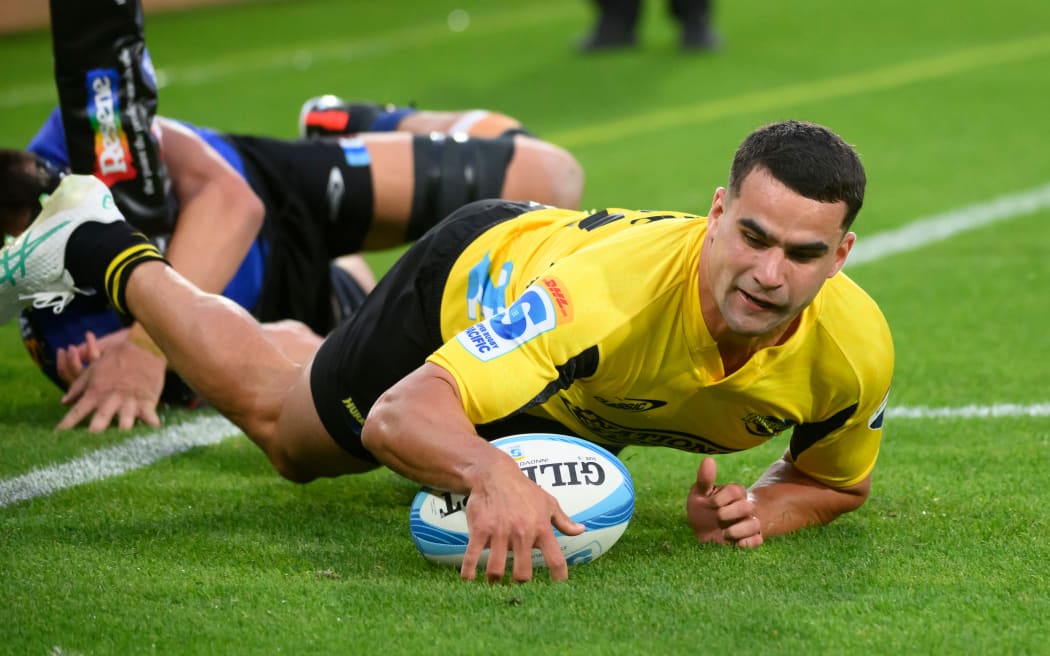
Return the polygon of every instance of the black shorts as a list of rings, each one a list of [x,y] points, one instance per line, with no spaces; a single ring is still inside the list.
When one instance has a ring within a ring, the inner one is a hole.
[[[315,355],[311,375],[311,388],[316,409],[327,430],[336,442],[354,456],[373,462],[375,458],[361,444],[360,436],[364,418],[382,393],[423,364],[428,356],[443,344],[440,327],[440,313],[443,287],[455,262],[467,245],[491,227],[537,208],[527,203],[498,200],[482,200],[465,205],[429,231],[406,252],[384,276],[356,313],[332,332]],[[538,431],[566,432],[563,426],[523,415],[478,429],[487,439],[519,432]]]
[[[267,209],[263,231],[269,250],[266,278],[254,313],[262,322],[290,318],[304,322],[319,334],[326,334],[338,323],[332,313],[329,262],[340,255],[358,252],[371,225],[373,213],[372,184],[370,160],[366,150],[350,141],[322,140],[284,140],[227,134],[227,139],[242,157],[246,178]]]

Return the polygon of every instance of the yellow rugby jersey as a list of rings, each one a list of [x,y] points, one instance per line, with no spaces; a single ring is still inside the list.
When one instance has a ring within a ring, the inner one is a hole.
[[[581,436],[606,445],[658,445],[699,453],[724,453],[755,447],[791,428],[790,454],[799,470],[829,486],[842,487],[859,482],[872,470],[879,450],[883,412],[893,370],[893,348],[887,323],[872,299],[843,273],[827,281],[786,343],[759,351],[740,369],[726,378],[718,349],[702,318],[698,285],[698,261],[706,230],[706,218],[680,213],[611,209],[590,213],[548,208],[530,212],[488,229],[462,252],[450,272],[442,297],[441,330],[446,343],[428,359],[448,370],[457,382],[468,417],[477,425],[495,421],[522,411],[556,421]]]

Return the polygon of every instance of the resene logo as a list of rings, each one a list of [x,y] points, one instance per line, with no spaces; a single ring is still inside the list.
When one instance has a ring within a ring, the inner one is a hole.
[[[120,77],[114,68],[88,70],[86,78],[88,93],[88,115],[95,133],[95,147],[96,159],[95,174],[107,187],[124,180],[135,179],[137,172],[133,165],[128,140],[121,123],[119,102],[117,92]]]

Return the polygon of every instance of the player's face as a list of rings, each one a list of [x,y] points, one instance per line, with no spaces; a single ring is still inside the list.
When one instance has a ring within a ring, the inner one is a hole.
[[[716,305],[718,314],[711,329],[714,336],[725,330],[742,337],[779,336],[813,299],[825,281],[841,269],[855,239],[855,234],[844,232],[841,226],[846,210],[845,202],[825,203],[801,196],[777,180],[765,168],[755,168],[742,182],[739,195],[732,198],[724,187],[717,190],[711,208],[707,241],[703,246],[702,263],[706,276],[706,292]]]

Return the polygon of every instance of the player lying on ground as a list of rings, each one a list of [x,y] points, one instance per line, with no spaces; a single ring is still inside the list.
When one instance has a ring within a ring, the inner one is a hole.
[[[863,505],[869,491],[894,364],[888,325],[873,300],[840,271],[856,238],[849,229],[863,201],[865,173],[853,149],[825,127],[792,121],[762,127],[746,137],[734,157],[727,187],[715,190],[708,218],[679,213],[610,209],[591,214],[509,201],[481,201],[464,206],[415,243],[384,277],[355,314],[330,334],[308,364],[295,363],[269,342],[252,316],[227,300],[194,288],[123,222],[104,186],[80,176],[63,182],[35,225],[0,253],[6,272],[0,290],[0,320],[10,319],[27,301],[60,305],[78,289],[98,289],[119,311],[135,316],[194,390],[245,431],[286,478],[302,482],[388,466],[408,479],[467,495],[470,538],[460,575],[473,579],[482,550],[490,548],[485,578],[501,580],[511,553],[515,581],[532,578],[531,549],[540,548],[555,580],[568,575],[551,526],[570,535],[582,530],[488,438],[535,430],[576,434],[617,451],[625,445],[666,446],[698,453],[724,453],[756,447],[790,429],[786,451],[751,486],[717,485],[714,459],[702,458],[685,504],[697,540],[756,548],[769,536],[832,520]]]
[[[310,356],[322,336],[358,305],[374,282],[362,260],[341,260],[343,267],[329,265],[340,255],[392,247],[414,239],[461,204],[483,197],[500,197],[576,206],[582,192],[583,172],[568,152],[529,135],[515,118],[489,111],[434,112],[365,103],[348,103],[327,95],[307,102],[300,116],[300,131],[310,139],[288,140],[226,134],[161,117],[155,119],[178,211],[171,225],[148,231],[176,269],[205,291],[225,294],[264,321],[291,319],[307,324],[312,332],[295,323],[269,324],[267,330],[296,360]],[[72,404],[87,390],[98,400],[88,428],[97,432],[114,422],[127,429],[138,419],[157,425],[157,399],[189,401],[194,398],[174,375],[165,377],[165,360],[138,324],[126,329],[101,297],[83,297],[62,314],[29,309],[20,323],[27,349],[53,381],[68,388],[91,362],[99,369],[87,388],[78,386],[62,400]],[[0,152],[0,192],[7,201],[0,210],[0,226],[8,236],[20,234],[38,208],[39,195],[53,189],[69,165],[60,113],[56,109],[26,150]],[[58,428],[76,426],[73,415],[65,416]]]

